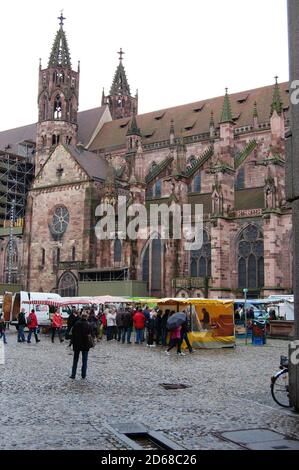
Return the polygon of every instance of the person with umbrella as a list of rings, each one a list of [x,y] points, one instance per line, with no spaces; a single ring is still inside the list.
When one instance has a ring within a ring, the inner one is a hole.
[[[174,314],[170,317],[169,318],[167,322],[167,327],[169,331],[170,329],[170,343],[169,347],[166,351],[166,355],[170,355],[170,352],[176,345],[177,349],[177,355],[184,356],[185,356],[185,354],[181,352],[181,333],[182,325],[187,321],[186,314],[182,312],[179,312]]]
[[[181,331],[181,344],[182,344],[184,340],[186,344],[191,355],[194,351],[190,343],[188,336],[188,332],[190,331],[189,322],[186,314],[186,321],[182,324]]]

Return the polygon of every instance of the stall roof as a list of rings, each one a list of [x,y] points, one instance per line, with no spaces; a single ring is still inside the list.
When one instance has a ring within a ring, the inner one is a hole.
[[[214,305],[215,303],[219,304],[228,305],[233,305],[234,301],[233,299],[219,300],[221,299],[214,299],[192,298],[165,298],[160,300],[159,299],[158,304],[163,305],[178,305],[176,304],[188,305],[192,304],[193,305]]]

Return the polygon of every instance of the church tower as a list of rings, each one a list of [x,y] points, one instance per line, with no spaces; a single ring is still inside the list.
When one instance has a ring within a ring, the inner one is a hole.
[[[70,53],[65,32],[63,28],[65,18],[61,15],[59,18],[59,27],[51,51],[47,69],[42,69],[41,63],[39,70],[39,79],[38,108],[39,112],[37,130],[36,175],[44,163],[50,152],[54,147],[60,143],[71,144],[75,145],[77,142],[77,120],[79,93],[79,77],[80,73],[79,64],[77,72],[72,69]]]
[[[109,95],[105,96],[104,89],[102,96],[102,106],[107,105],[109,106],[110,112],[113,120],[118,119],[129,117],[132,117],[134,113],[138,114],[138,98],[137,91],[135,97],[131,96],[130,86],[127,79],[125,70],[122,62],[124,53],[121,48],[118,54],[119,54],[119,64],[116,70],[113,80]]]

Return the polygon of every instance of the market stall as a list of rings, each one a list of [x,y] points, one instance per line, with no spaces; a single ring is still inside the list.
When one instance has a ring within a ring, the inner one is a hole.
[[[193,347],[208,349],[234,347],[235,343],[234,318],[234,304],[232,300],[193,299],[181,298],[168,298],[162,299],[158,302],[158,306],[163,312],[167,309],[178,311],[185,311],[189,317],[189,321],[192,331],[188,334],[190,342]]]

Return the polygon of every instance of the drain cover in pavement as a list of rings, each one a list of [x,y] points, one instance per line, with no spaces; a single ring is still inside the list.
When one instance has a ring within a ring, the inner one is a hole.
[[[247,430],[243,430],[237,431],[225,432],[220,435],[223,439],[228,440],[235,443],[245,447],[251,450],[299,450],[299,441],[297,440],[289,439],[285,436],[279,433],[272,431],[269,429],[251,429]]]
[[[169,390],[174,390],[190,388],[191,387],[190,385],[180,384],[171,384],[164,383],[160,384],[164,389]]]

